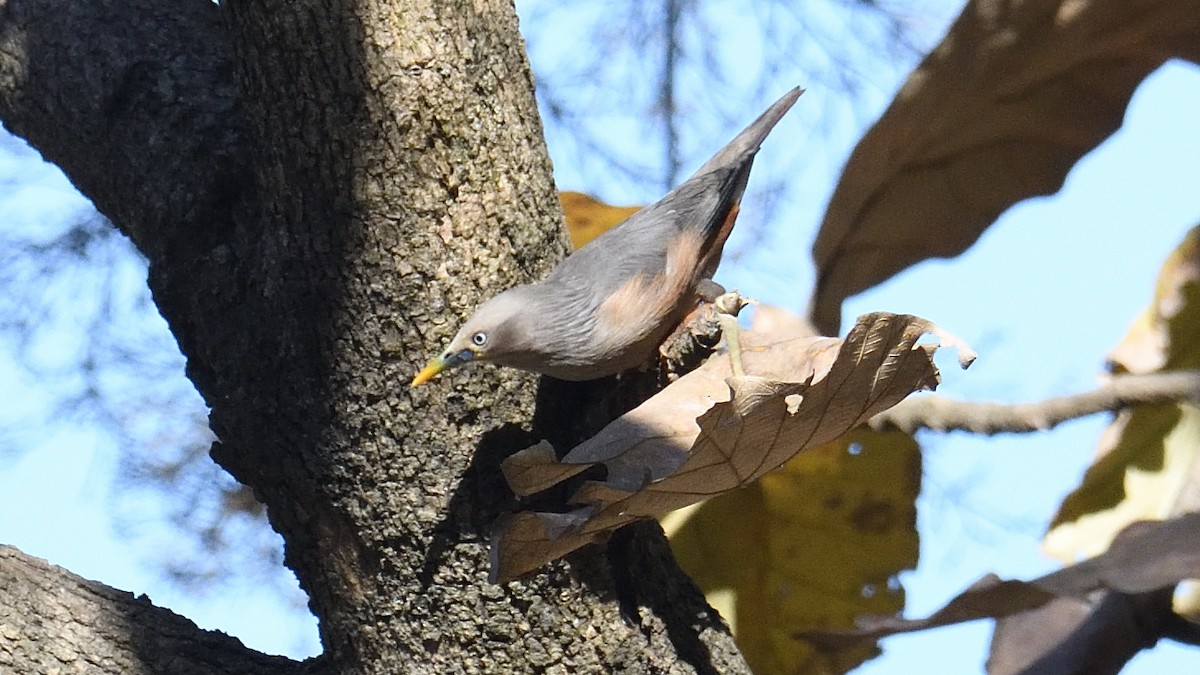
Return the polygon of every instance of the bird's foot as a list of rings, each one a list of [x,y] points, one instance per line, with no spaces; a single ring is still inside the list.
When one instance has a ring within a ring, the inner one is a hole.
[[[663,376],[668,383],[694,369],[717,348],[724,334],[728,344],[737,344],[736,316],[741,309],[754,301],[743,297],[735,291],[726,292],[721,287],[721,293],[699,306],[684,319],[676,330],[660,345],[659,352]],[[740,369],[740,349],[738,349],[738,361]],[[728,335],[734,335],[731,343]]]

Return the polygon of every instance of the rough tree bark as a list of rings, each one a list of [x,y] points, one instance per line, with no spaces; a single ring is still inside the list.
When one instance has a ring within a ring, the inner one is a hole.
[[[513,503],[496,467],[500,458],[542,437],[568,443],[609,413],[590,405],[610,384],[574,386],[542,382],[505,370],[477,368],[412,393],[405,384],[415,368],[450,336],[456,321],[484,295],[544,273],[563,252],[560,218],[512,0],[300,1],[239,0],[219,7],[206,0],[2,0],[0,4],[0,119],[55,163],[149,259],[151,290],[188,360],[188,373],[212,410],[213,457],[262,499],[319,623],[325,654],[305,664],[261,657],[131,600],[9,551],[0,556],[0,606],[22,609],[0,614],[0,671],[41,672],[58,665],[90,672],[155,673],[181,672],[738,672],[746,669],[725,628],[675,565],[656,525],[632,527],[605,550],[585,550],[524,581],[499,586],[486,583],[487,539],[493,518]],[[38,594],[48,584],[86,590],[74,594]],[[88,627],[87,640],[72,640],[72,621]]]

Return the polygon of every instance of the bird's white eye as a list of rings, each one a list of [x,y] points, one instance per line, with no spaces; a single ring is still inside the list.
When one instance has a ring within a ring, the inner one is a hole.
[[[488,335],[484,332],[478,332],[471,336],[471,341],[474,345],[478,347],[482,347],[486,345],[488,341]]]

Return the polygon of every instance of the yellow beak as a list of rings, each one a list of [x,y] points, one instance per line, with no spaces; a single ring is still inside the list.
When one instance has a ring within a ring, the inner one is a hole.
[[[413,379],[410,386],[415,387],[419,386],[429,381],[446,369],[446,360],[441,355],[428,363]]]
[[[465,349],[460,351],[444,353],[431,361],[415,376],[411,383],[410,387],[417,387],[429,381],[442,372],[479,358],[475,352],[469,349]]]

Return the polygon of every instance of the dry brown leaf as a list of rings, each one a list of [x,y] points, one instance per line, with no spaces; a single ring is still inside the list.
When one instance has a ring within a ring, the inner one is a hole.
[[[1134,523],[1121,534],[1104,554],[1062,569],[1029,582],[1001,580],[989,574],[928,618],[908,620],[889,617],[860,619],[858,631],[805,633],[804,637],[838,649],[865,640],[877,640],[886,636],[980,619],[1005,617],[1040,607],[1057,598],[1087,599],[1094,591],[1107,589],[1129,594],[1141,594],[1172,586],[1181,580],[1195,576],[1200,568],[1200,513],[1191,513],[1166,521]]]
[[[731,378],[728,355],[714,357],[558,460],[544,443],[512,455],[502,467],[512,489],[519,495],[534,494],[600,463],[608,471],[605,481],[585,481],[569,501],[581,507],[567,513],[518,512],[498,521],[493,543],[493,577],[504,580],[525,574],[634,520],[665,513],[752,482],[806,448],[829,442],[915,391],[934,388],[940,379],[931,357],[938,346],[917,343],[924,334],[935,334],[945,346],[957,347],[964,368],[973,360],[975,354],[951,335],[919,317],[879,313],[862,316],[845,339],[743,335],[743,359],[748,377]]]
[[[1127,594],[1110,591],[1095,592],[1086,600],[1058,597],[1038,608],[998,620],[989,651],[987,669],[988,675],[1037,675],[1117,674],[1136,653],[1154,644],[1167,633],[1173,633],[1179,628],[1187,628],[1187,624],[1172,613],[1172,587],[1139,594]]]
[[[940,43],[913,73],[876,125],[864,136],[849,159],[812,250],[819,275],[810,310],[815,324],[825,334],[836,334],[843,300],[926,258],[955,256],[968,248],[1005,209],[1025,198],[1057,192],[1074,162],[1118,129],[1135,86],[1170,57],[1200,60],[1200,0],[1146,0],[1134,2],[1102,2],[1094,0],[972,0]]]

